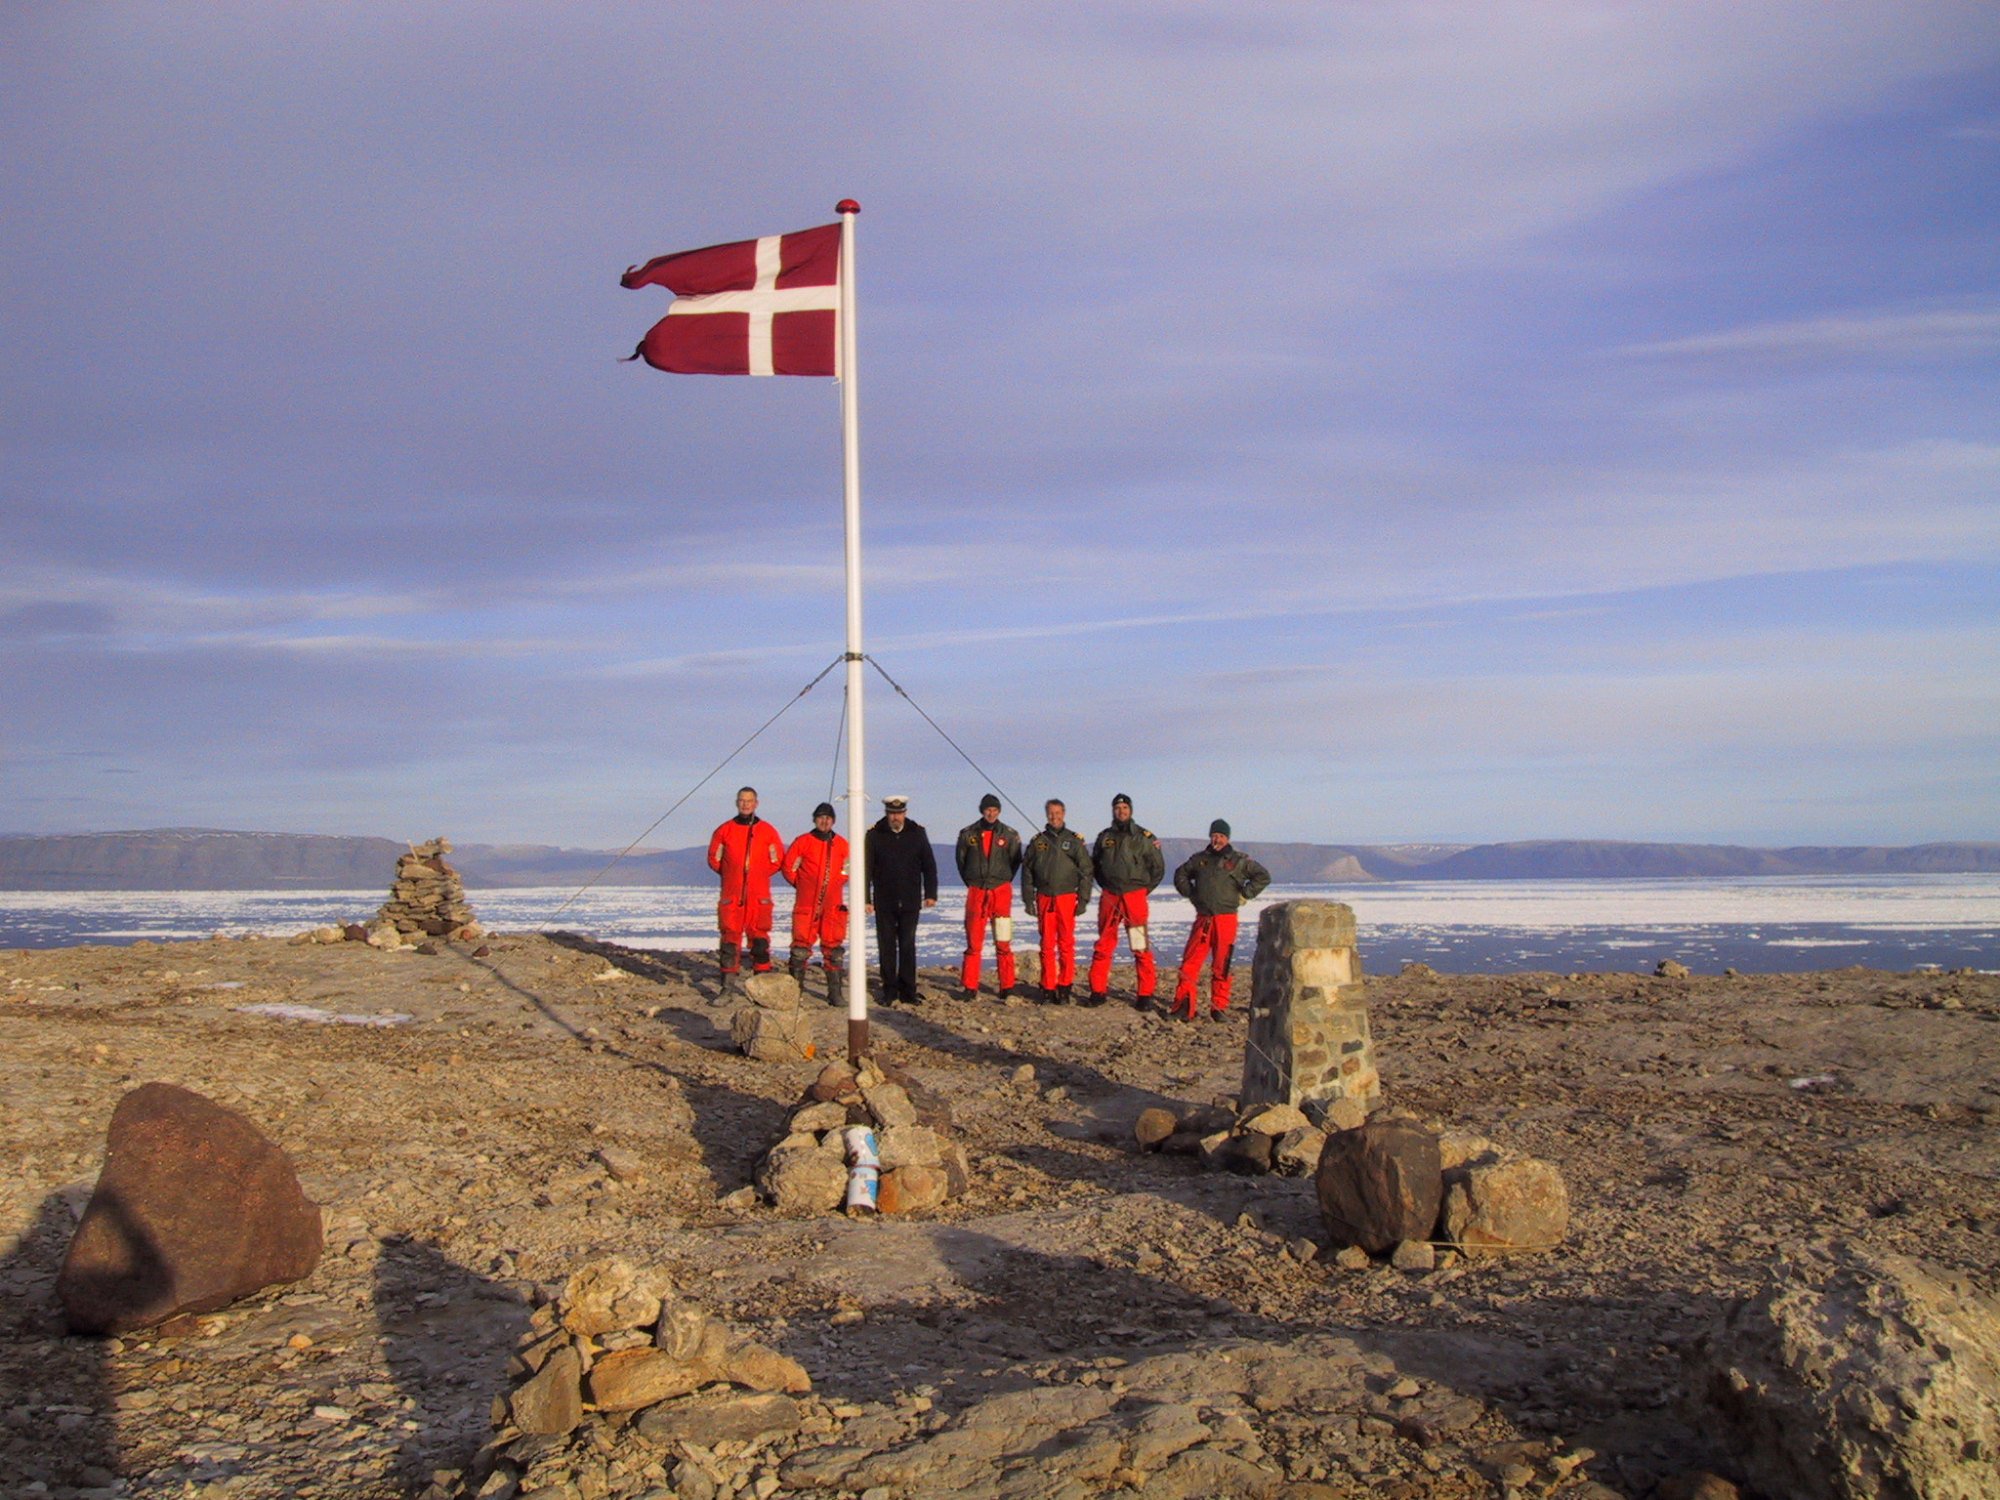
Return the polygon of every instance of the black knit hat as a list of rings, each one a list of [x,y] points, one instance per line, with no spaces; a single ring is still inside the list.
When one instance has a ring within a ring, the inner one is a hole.
[[[831,804],[823,801],[816,806],[813,812],[814,821],[823,816],[832,818],[837,816],[835,810]]]
[[[990,792],[980,798],[979,811],[982,813],[989,809],[1000,810],[1002,806],[1000,798],[996,795]]]
[[[1132,800],[1129,795],[1121,792],[1115,795],[1111,800],[1111,804],[1114,809],[1121,803],[1128,807],[1132,807]]]
[[[1226,838],[1231,835],[1231,829],[1229,823],[1225,820],[1219,818],[1212,821],[1209,830],[1210,835],[1221,834]]]

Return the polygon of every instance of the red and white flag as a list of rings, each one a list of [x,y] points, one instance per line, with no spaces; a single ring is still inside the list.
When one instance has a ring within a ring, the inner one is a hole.
[[[838,376],[838,327],[841,224],[835,223],[797,232],[720,245],[664,256],[627,270],[620,282],[627,289],[664,285],[677,298],[631,356],[667,373]]]

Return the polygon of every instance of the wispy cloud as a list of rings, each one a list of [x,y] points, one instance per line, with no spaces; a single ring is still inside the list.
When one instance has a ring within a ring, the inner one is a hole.
[[[2000,350],[2000,306],[1970,306],[1954,308],[1873,310],[1753,324],[1686,337],[1626,345],[1620,352],[1636,358],[1715,358],[1745,356],[1763,359],[1804,360],[1874,358],[1904,359],[1975,358]]]

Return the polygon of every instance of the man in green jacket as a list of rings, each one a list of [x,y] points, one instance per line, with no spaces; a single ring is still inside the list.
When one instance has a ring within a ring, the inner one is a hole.
[[[957,868],[966,888],[965,922],[966,946],[961,969],[962,999],[976,999],[981,973],[985,930],[990,923],[993,931],[999,999],[1010,998],[1017,976],[1012,937],[1011,897],[1013,879],[1023,860],[1022,841],[1015,830],[1000,820],[1001,803],[997,795],[988,792],[980,801],[980,818],[959,832],[955,854]]]
[[[1269,886],[1271,875],[1260,863],[1232,847],[1229,823],[1219,818],[1211,823],[1209,845],[1182,863],[1173,876],[1176,890],[1193,904],[1196,916],[1181,963],[1171,1014],[1176,1020],[1193,1021],[1198,1013],[1199,999],[1197,984],[1203,961],[1213,949],[1210,1020],[1221,1021],[1228,1008],[1231,990],[1230,970],[1238,924],[1237,909]]]
[[[1107,998],[1110,973],[1122,926],[1133,952],[1137,978],[1134,1008],[1150,1010],[1157,986],[1157,966],[1148,938],[1149,894],[1165,876],[1164,858],[1156,836],[1133,821],[1131,798],[1121,792],[1112,799],[1112,824],[1100,832],[1092,848],[1093,869],[1100,893],[1098,912],[1099,933],[1090,966],[1088,1006],[1102,1005]]]
[[[1093,880],[1088,848],[1075,832],[1065,827],[1065,804],[1057,798],[1045,803],[1046,827],[1029,842],[1020,871],[1024,908],[1035,913],[1039,921],[1042,995],[1043,1003],[1071,1004],[1075,973],[1075,919],[1079,907],[1087,908]]]

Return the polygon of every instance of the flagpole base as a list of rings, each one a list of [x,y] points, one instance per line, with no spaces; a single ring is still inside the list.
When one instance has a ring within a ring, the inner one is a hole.
[[[858,1066],[867,1055],[869,1048],[869,1023],[867,1019],[854,1019],[850,1018],[848,1022],[848,1057],[850,1063]]]

